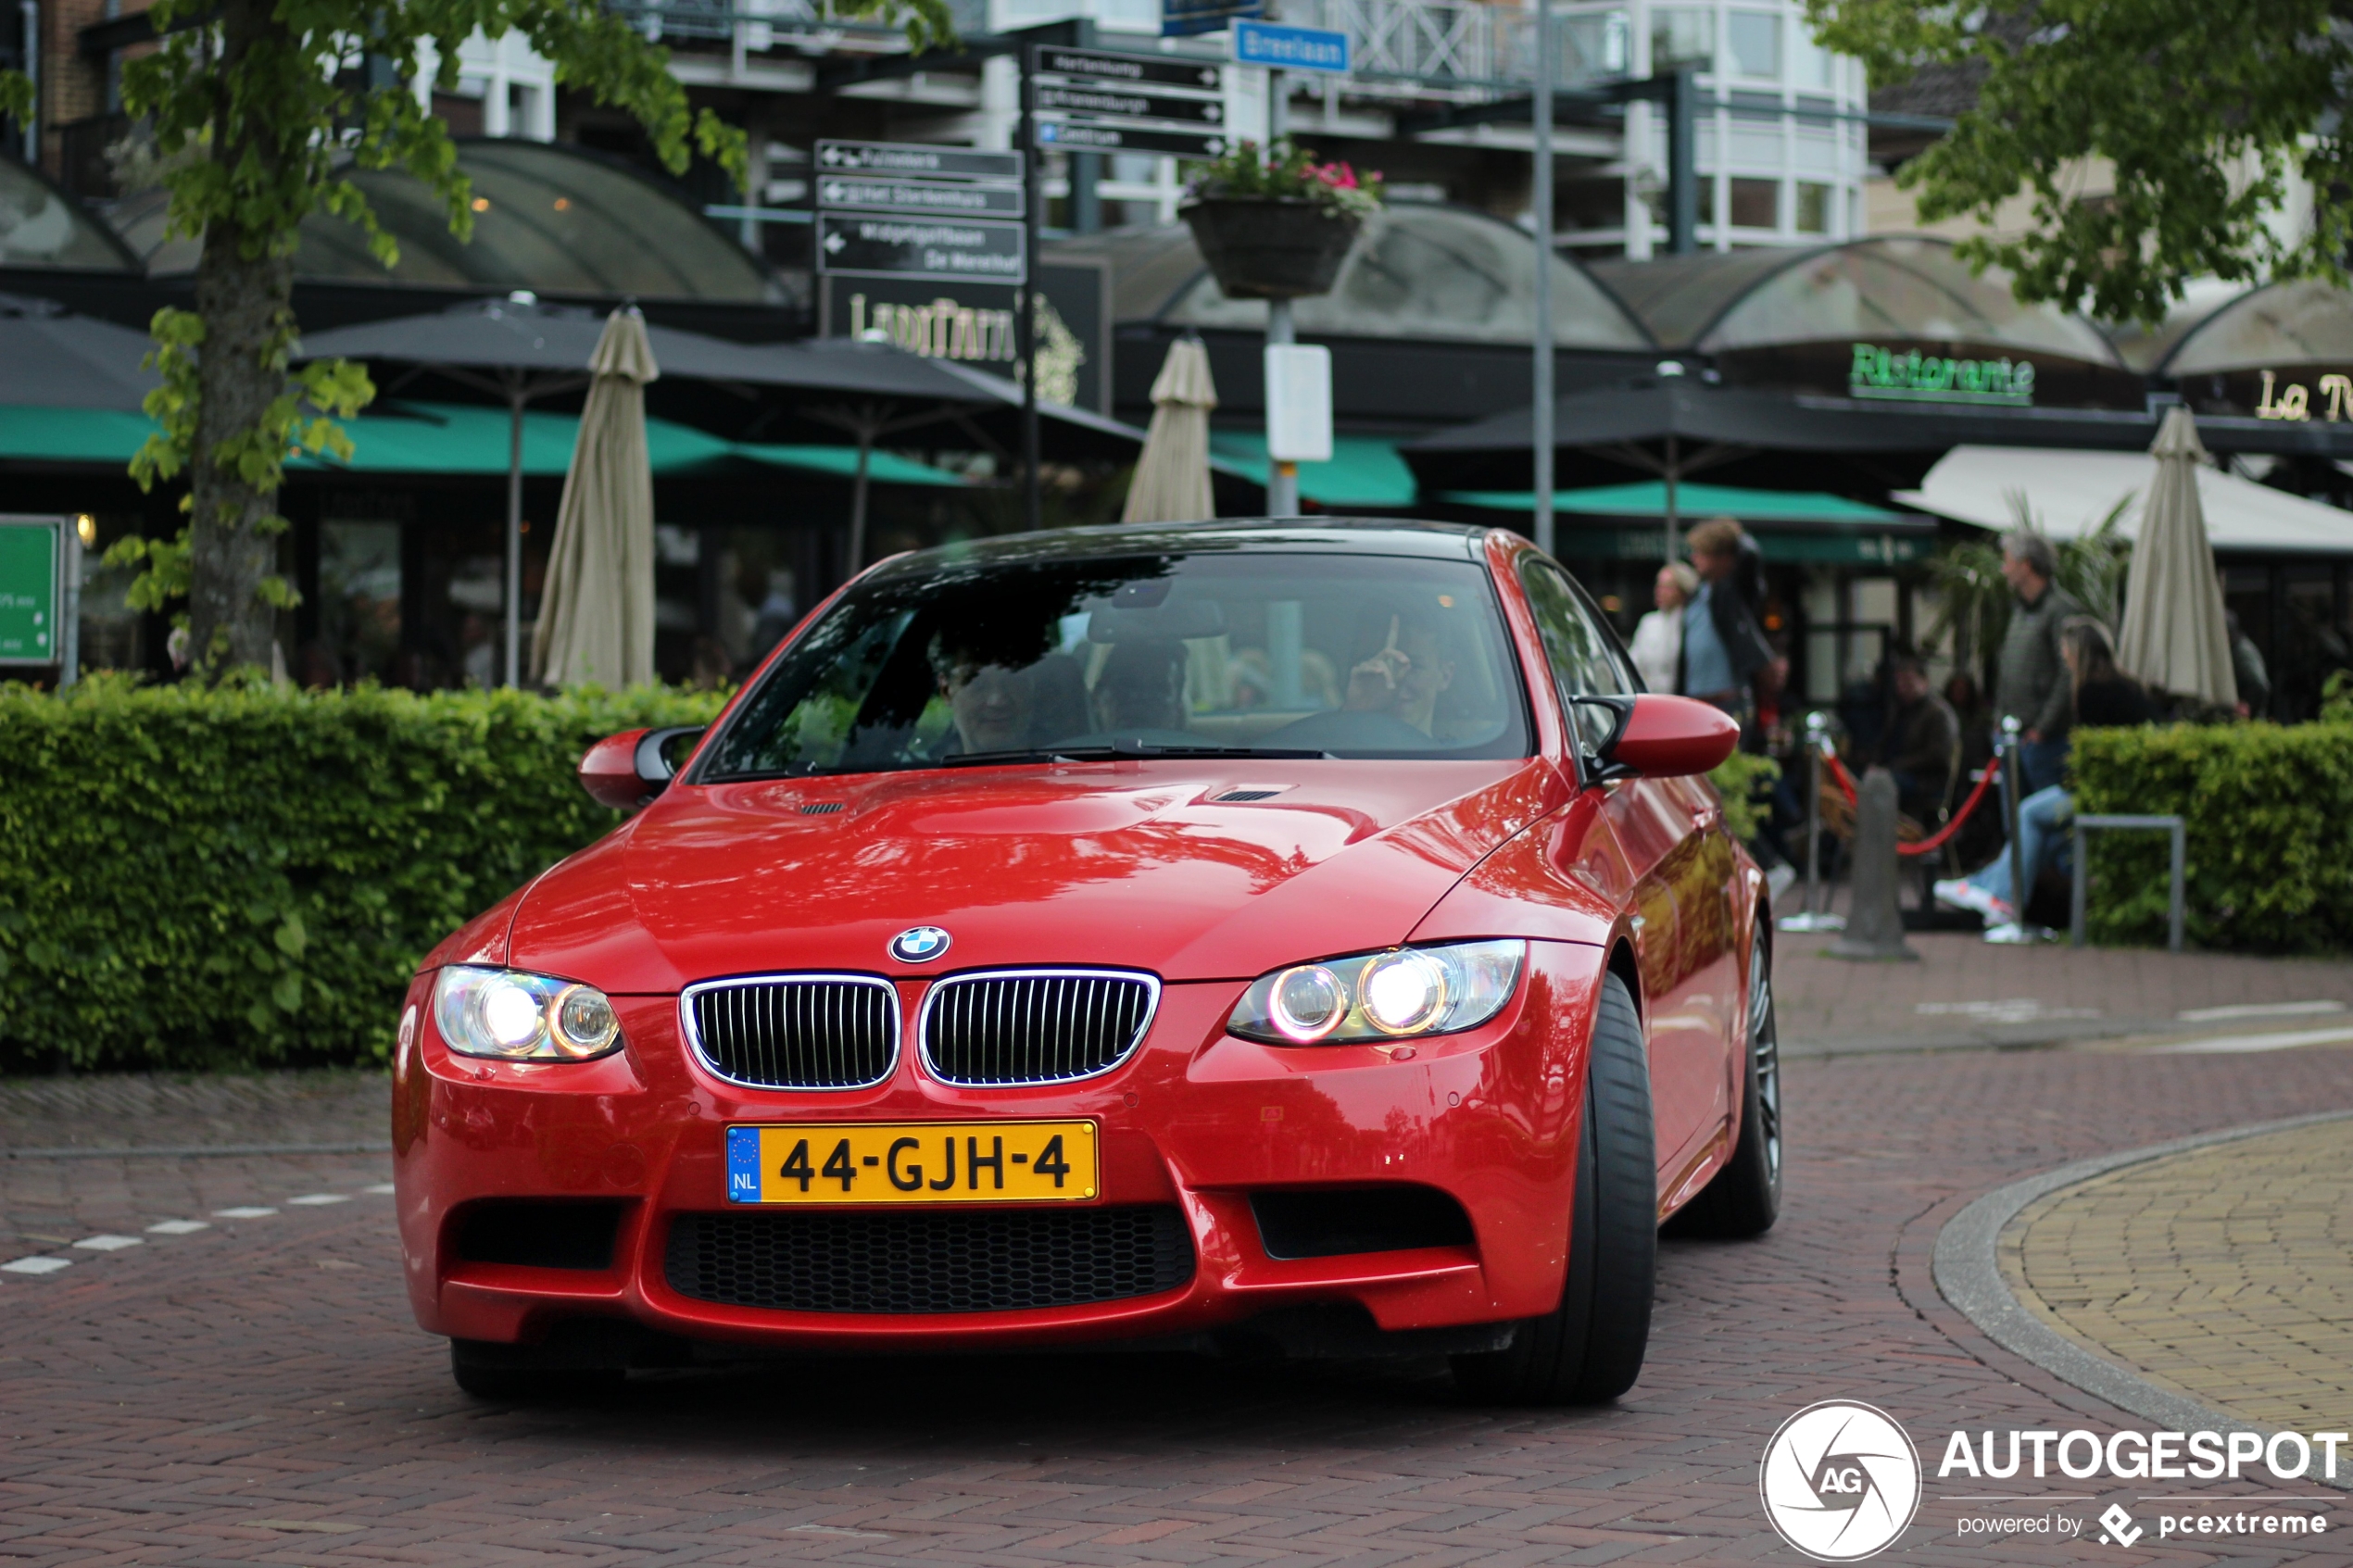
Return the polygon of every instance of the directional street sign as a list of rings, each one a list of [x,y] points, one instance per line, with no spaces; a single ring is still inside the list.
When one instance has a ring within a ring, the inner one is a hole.
[[[1017,184],[921,182],[849,176],[824,176],[815,184],[819,208],[849,208],[928,216],[1020,219],[1025,211],[1024,188]]]
[[[981,180],[1019,183],[1025,177],[1025,155],[1015,151],[989,151],[928,144],[824,140],[816,144],[815,161],[820,173],[871,174],[945,180]]]
[[[1350,40],[1345,32],[1252,21],[1239,21],[1232,30],[1236,62],[1284,69],[1345,74],[1351,70]]]
[[[1040,123],[1037,128],[1037,144],[1040,148],[1160,155],[1200,159],[1216,158],[1225,153],[1229,140],[1225,132],[1141,128],[1125,125],[1076,120]]]
[[[1091,118],[1102,117],[1195,124],[1223,124],[1226,111],[1221,98],[1138,91],[1091,84],[1067,86],[1042,82],[1036,89],[1036,107],[1039,113],[1071,112]]]
[[[1023,284],[1027,275],[1024,225],[1019,222],[917,220],[820,212],[816,238],[818,270],[824,273]]]
[[[1035,69],[1038,75],[1106,82],[1131,86],[1175,86],[1216,94],[1222,87],[1222,73],[1216,62],[1176,57],[1128,55],[1049,46],[1038,49]]]

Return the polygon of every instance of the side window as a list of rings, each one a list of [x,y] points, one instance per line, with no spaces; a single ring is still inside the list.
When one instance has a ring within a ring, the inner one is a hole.
[[[1592,695],[1623,695],[1632,691],[1604,633],[1580,604],[1574,588],[1559,569],[1545,561],[1529,559],[1523,569],[1522,579],[1557,688],[1581,743],[1593,741],[1592,717],[1579,713],[1572,698]]]

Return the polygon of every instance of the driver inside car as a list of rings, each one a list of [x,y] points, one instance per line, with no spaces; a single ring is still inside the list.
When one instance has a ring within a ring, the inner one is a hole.
[[[1454,665],[1444,657],[1440,639],[1430,626],[1400,613],[1386,616],[1386,636],[1377,650],[1352,666],[1344,709],[1351,712],[1378,713],[1391,717],[1426,734],[1433,734],[1439,697],[1454,681]],[[1378,635],[1378,616],[1360,637],[1360,647]]]
[[[1017,668],[983,660],[963,650],[946,650],[935,646],[933,661],[941,694],[949,702],[962,752],[977,753],[1019,749],[1031,746],[1036,679],[1035,666]]]

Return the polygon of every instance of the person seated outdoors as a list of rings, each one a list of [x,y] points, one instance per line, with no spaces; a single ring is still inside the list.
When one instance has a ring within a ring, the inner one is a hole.
[[[2113,646],[2105,628],[2087,616],[2068,621],[2060,632],[2060,657],[2072,687],[2071,725],[2096,727],[2135,726],[2158,721],[2162,713],[2146,690],[2116,666]],[[2011,858],[2007,845],[1994,860],[1969,877],[1938,882],[1931,892],[1939,904],[1978,911],[1987,924],[1989,937],[2010,935],[2020,923],[2023,900],[2011,883]],[[2027,796],[2020,805],[2019,847],[2025,894],[2029,896],[2073,816],[2073,800],[2062,782]]]
[[[1397,612],[1387,616],[1387,634],[1379,648],[1352,667],[1343,709],[1348,712],[1380,714],[1390,718],[1435,738],[1440,697],[1453,683],[1456,666],[1445,657],[1439,635],[1428,624]]]
[[[1922,660],[1916,655],[1901,652],[1891,660],[1893,709],[1878,743],[1866,760],[1886,768],[1896,781],[1899,810],[1925,828],[1935,828],[1949,792],[1959,745],[1959,723],[1954,710],[1931,687]]]

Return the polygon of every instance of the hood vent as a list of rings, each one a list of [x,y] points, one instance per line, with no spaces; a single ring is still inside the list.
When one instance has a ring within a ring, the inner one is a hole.
[[[806,802],[798,807],[799,813],[806,816],[818,816],[837,813],[845,809],[845,802]]]
[[[1273,797],[1284,792],[1279,788],[1240,788],[1229,790],[1211,797],[1212,803],[1227,804],[1247,803],[1260,801]]]

